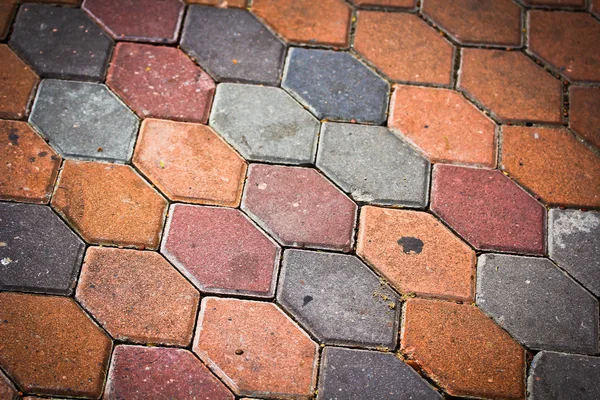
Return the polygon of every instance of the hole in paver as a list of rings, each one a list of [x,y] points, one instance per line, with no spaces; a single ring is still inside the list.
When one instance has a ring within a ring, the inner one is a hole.
[[[417,238],[411,237],[402,237],[396,242],[401,246],[404,253],[408,254],[412,252],[416,254],[421,253],[424,245],[423,241]]]

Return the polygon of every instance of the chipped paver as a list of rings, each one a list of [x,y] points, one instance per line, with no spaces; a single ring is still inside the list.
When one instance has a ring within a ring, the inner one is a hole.
[[[569,100],[570,104],[569,115],[569,124],[572,129],[590,143],[600,149],[600,88],[571,86],[569,88]]]
[[[0,118],[19,119],[25,117],[35,94],[35,89],[39,81],[37,76],[6,44],[0,44],[0,59],[2,59],[0,66]]]

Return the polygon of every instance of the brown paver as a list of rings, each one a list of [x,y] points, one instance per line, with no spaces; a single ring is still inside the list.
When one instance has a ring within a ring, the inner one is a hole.
[[[573,8],[580,9],[585,7],[585,0],[520,0],[524,5],[529,6],[537,6],[555,8]]]
[[[383,7],[402,8],[413,9],[416,5],[416,0],[351,0],[355,5],[360,6],[378,6]]]
[[[0,76],[0,118],[17,119],[21,119],[25,117],[35,94],[35,88],[40,80],[35,73],[5,44],[0,44]]]
[[[204,204],[221,205],[235,207],[239,205],[246,171],[246,162],[233,149],[210,128],[204,125],[151,119],[146,119],[142,124],[133,158],[133,164],[172,200]]]
[[[184,0],[188,4],[199,4],[231,8],[245,8],[247,5],[247,0]]]
[[[79,307],[71,298],[5,292],[0,294],[0,334],[1,349],[0,354],[0,365],[25,392],[46,395],[87,397],[98,398],[101,393],[112,345],[111,340]]]
[[[0,3],[0,40],[5,38],[9,30],[12,20],[17,9],[18,1],[16,0],[5,0]]]
[[[388,126],[393,130],[399,131],[403,136],[420,148],[427,157],[433,162],[446,162],[464,164],[472,164],[494,168],[496,164],[496,126],[494,122],[456,91],[444,89],[396,85],[391,99]]]
[[[450,395],[488,398],[525,399],[525,351],[520,345],[475,306],[465,304],[461,305],[447,302],[418,299],[407,300],[403,316],[403,325],[401,335],[401,351],[417,362],[432,379],[440,384]]]
[[[129,166],[68,160],[64,164],[51,204],[60,214],[73,224],[76,229],[88,243],[141,247],[154,249],[158,246],[167,204],[166,200],[146,182]]]
[[[512,178],[538,195],[545,204],[552,205],[587,207],[600,207],[600,157],[585,146],[564,128],[549,128],[506,126],[502,130],[503,141],[502,145],[501,166]]]
[[[317,353],[317,346],[301,328],[281,311],[275,304],[233,299],[207,297],[203,299],[193,347],[193,351],[219,375],[237,395],[267,398],[307,398],[313,394],[316,379]]]
[[[10,380],[6,377],[2,371],[0,371],[0,399],[7,400],[17,400],[20,398],[18,392]]]
[[[590,11],[598,18],[600,18],[600,0],[592,0],[591,2]]]
[[[570,104],[569,117],[569,121],[570,127],[587,141],[600,148],[600,88],[571,86],[569,89],[569,100]]]

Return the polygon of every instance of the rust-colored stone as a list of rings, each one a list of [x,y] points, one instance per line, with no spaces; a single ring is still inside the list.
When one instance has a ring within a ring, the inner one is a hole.
[[[5,44],[0,44],[0,78],[0,118],[17,119],[21,119],[25,117],[35,92],[34,90],[40,80],[35,73]]]
[[[8,32],[14,15],[17,9],[18,1],[16,0],[5,0],[0,3],[0,40],[4,39]]]
[[[570,127],[587,141],[600,148],[600,88],[570,86],[569,91],[570,110],[569,114],[570,120]]]

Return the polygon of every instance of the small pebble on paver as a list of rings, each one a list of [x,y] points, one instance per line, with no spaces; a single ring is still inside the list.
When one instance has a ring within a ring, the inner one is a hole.
[[[390,88],[387,82],[350,53],[327,50],[299,48],[290,48],[281,86],[320,119],[343,121],[352,121],[379,124],[385,121],[387,114],[388,100]]]
[[[26,116],[27,112],[35,94],[35,88],[40,80],[37,76],[6,44],[0,44],[0,59],[3,61],[0,64],[0,118],[15,119],[21,119]]]
[[[19,400],[20,398],[19,393],[10,380],[6,377],[2,371],[0,371],[0,399],[7,400]]]
[[[585,87],[569,86],[569,122],[570,128],[577,133],[587,141],[600,149],[600,88],[596,87]]]

